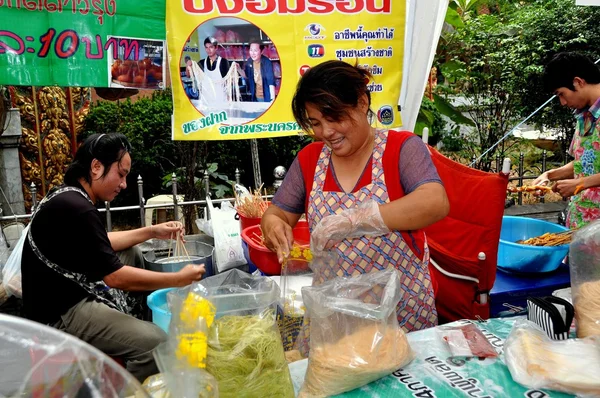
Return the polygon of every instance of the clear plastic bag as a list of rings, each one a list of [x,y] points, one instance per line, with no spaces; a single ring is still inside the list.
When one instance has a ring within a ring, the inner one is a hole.
[[[311,324],[310,335],[310,350],[307,373],[299,397],[324,397],[338,394],[360,387],[392,373],[410,362],[414,356],[405,334],[398,325],[395,310],[401,296],[400,280],[396,270],[391,269],[383,271],[369,273],[353,278],[336,278],[314,287],[303,287],[302,294]]]
[[[139,398],[148,396],[138,381],[123,367],[94,347],[70,335],[48,326],[17,317],[0,314],[0,397],[101,397],[105,398],[134,397]]]
[[[24,243],[29,231],[30,225],[28,225],[23,231],[20,238],[16,243],[2,270],[2,283],[8,297],[13,296],[13,295],[19,298],[22,298],[21,267],[21,262]]]
[[[480,330],[473,324],[461,326],[440,327],[437,332],[446,343],[451,353],[451,357],[466,357],[493,358],[498,356],[497,352]]]
[[[216,311],[215,321],[210,328],[208,339],[207,370],[215,377],[219,384],[219,396],[223,398],[244,396],[260,398],[269,396],[286,398],[295,396],[276,320],[277,305],[280,297],[280,290],[275,282],[267,277],[250,275],[235,269],[198,282],[208,290],[208,299],[215,305]]]
[[[551,389],[584,396],[600,396],[600,338],[596,336],[580,339],[554,340],[550,339],[543,330],[534,323],[526,320],[521,320],[516,322],[504,345],[505,361],[512,376],[515,381],[529,388],[538,389]]]
[[[167,296],[169,307],[172,315],[169,327],[169,339],[155,349],[154,354],[158,366],[169,393],[174,397],[187,397],[214,398],[219,396],[217,383],[213,376],[206,370],[206,358],[208,347],[208,331],[214,320],[215,314],[214,305],[206,298],[207,290],[199,284],[193,284],[184,288],[171,291]]]
[[[305,246],[294,245],[288,257],[285,258],[281,268],[280,282],[281,296],[281,310],[278,314],[278,322],[285,352],[293,350],[300,331],[302,327],[305,311],[305,307],[302,299],[301,288],[312,284],[313,272],[310,267],[310,263],[313,257],[309,247]],[[288,361],[302,358],[299,354],[296,356],[292,355],[288,357]]]
[[[595,221],[574,234],[570,247],[569,254],[571,281],[573,303],[575,308],[576,327],[578,337],[585,337],[595,335],[600,336],[600,221]]]

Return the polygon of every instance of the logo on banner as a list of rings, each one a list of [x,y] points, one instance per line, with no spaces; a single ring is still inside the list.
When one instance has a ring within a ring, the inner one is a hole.
[[[307,47],[308,55],[308,56],[312,58],[321,58],[323,57],[325,53],[323,45],[317,44],[312,44]]]
[[[307,25],[304,31],[306,31],[311,35],[304,36],[305,41],[306,40],[322,40],[327,36],[321,34],[322,31],[325,31],[325,28],[321,25],[317,23],[313,23],[308,25]]]
[[[310,68],[310,66],[308,65],[304,65],[300,67],[299,72],[300,76],[303,76]]]
[[[377,113],[377,117],[379,122],[385,125],[390,125],[393,123],[394,119],[394,114],[393,109],[392,107],[388,105],[384,105],[379,109]]]

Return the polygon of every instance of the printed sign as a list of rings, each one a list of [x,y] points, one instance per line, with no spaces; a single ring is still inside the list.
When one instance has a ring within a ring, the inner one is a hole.
[[[48,85],[69,86],[120,87],[151,89],[162,88],[164,84],[165,54],[165,2],[160,0],[73,0],[0,0],[0,84],[44,86]]]
[[[173,127],[175,140],[218,140],[274,137],[297,134],[300,130],[291,113],[291,103],[298,79],[311,67],[327,60],[336,59],[367,68],[375,77],[368,87],[372,95],[371,109],[377,117],[376,125],[387,128],[401,125],[400,116],[397,106],[402,78],[405,13],[405,2],[388,0],[304,0],[300,1],[284,0],[167,0],[167,38],[174,99]],[[198,43],[199,54],[189,53],[190,43]]]

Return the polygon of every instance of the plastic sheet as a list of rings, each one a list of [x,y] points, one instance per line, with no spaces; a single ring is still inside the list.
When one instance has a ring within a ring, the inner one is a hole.
[[[149,397],[141,385],[133,376],[113,360],[97,349],[72,336],[50,327],[21,318],[0,314],[0,397],[100,397],[106,398],[119,397]]]
[[[558,341],[550,339],[543,330],[534,323],[526,320],[521,320],[516,323],[505,343],[505,361],[514,380],[519,383],[529,388],[540,389],[546,388],[584,396],[600,396],[600,342],[600,338],[596,336],[582,339],[571,339]]]
[[[595,221],[574,234],[569,253],[572,293],[575,310],[577,337],[585,337],[595,335],[600,336],[600,221]]]
[[[447,344],[452,357],[467,357],[490,358],[498,356],[497,352],[480,330],[472,324],[462,326],[440,327],[437,332]]]
[[[337,394],[357,388],[390,374],[409,363],[414,357],[405,334],[398,325],[395,310],[401,296],[400,281],[396,269],[369,273],[353,278],[336,278],[315,287],[303,287],[302,294],[311,324],[310,337],[310,350],[307,373],[299,397],[323,397]]]

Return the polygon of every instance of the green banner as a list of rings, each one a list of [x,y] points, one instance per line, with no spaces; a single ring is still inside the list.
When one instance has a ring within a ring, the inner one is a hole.
[[[165,52],[165,0],[0,0],[0,84],[10,85],[112,87],[151,89],[163,88],[166,59]]]

